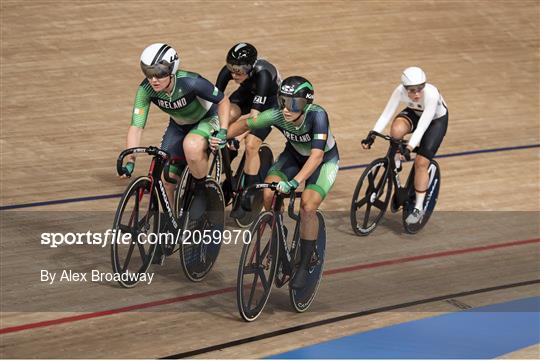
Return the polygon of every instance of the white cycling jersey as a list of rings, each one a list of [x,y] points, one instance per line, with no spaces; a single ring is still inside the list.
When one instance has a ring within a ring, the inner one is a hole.
[[[442,96],[436,87],[430,83],[426,83],[419,102],[413,102],[408,96],[406,88],[401,84],[396,87],[391,96],[384,110],[374,126],[373,130],[379,133],[381,133],[392,118],[400,103],[405,103],[410,108],[415,110],[420,116],[419,122],[408,143],[412,149],[418,146],[425,132],[429,126],[432,120],[444,116],[447,112],[447,108]]]

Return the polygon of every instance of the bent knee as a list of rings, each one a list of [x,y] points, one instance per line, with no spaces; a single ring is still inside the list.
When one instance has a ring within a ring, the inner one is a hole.
[[[206,149],[206,145],[207,141],[203,137],[196,135],[190,136],[192,135],[188,135],[185,139],[183,143],[183,147],[185,155],[191,155],[201,153],[205,151]]]
[[[406,118],[402,117],[396,117],[393,122],[391,128],[390,135],[395,138],[401,139],[402,138],[408,133],[411,131],[411,126],[409,122]]]
[[[248,153],[249,154],[254,154],[258,153],[258,151],[262,142],[256,137],[254,136],[248,136],[248,138],[246,140],[246,150]]]
[[[318,208],[318,205],[314,203],[310,202],[305,202],[307,203],[302,203],[301,206],[300,210],[302,214],[302,216],[314,216]]]
[[[430,161],[429,159],[423,156],[419,155],[418,154],[414,162],[414,165],[416,169],[426,169],[429,167]]]

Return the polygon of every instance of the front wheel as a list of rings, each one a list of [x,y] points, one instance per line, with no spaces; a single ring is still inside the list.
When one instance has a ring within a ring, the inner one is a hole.
[[[326,241],[326,228],[323,214],[319,211],[317,211],[319,226],[315,249],[311,259],[308,277],[305,287],[301,289],[294,289],[289,286],[289,293],[291,305],[298,312],[303,312],[307,310],[313,302],[314,300],[321,282],[324,268]],[[295,259],[299,258],[300,252],[300,247],[296,247],[297,251],[296,252]]]
[[[119,284],[127,288],[133,287],[140,281],[141,277],[149,268],[156,249],[156,244],[147,242],[149,234],[157,234],[159,229],[159,214],[158,197],[148,177],[139,177],[132,181],[124,193],[119,203],[113,224],[114,237],[111,244],[111,257],[113,272],[119,276]]]
[[[389,176],[389,167],[387,158],[379,158],[374,161],[365,169],[358,182],[353,194],[350,211],[350,219],[352,228],[355,233],[360,236],[365,236],[371,233],[376,227],[381,219],[384,215],[390,200],[392,188],[392,181]]]
[[[274,216],[272,212],[265,212],[260,214],[258,218],[252,225],[250,229],[251,235],[251,239],[248,244],[244,244],[239,264],[237,282],[237,304],[241,317],[246,321],[254,321],[262,312],[269,298],[278,261],[279,242],[277,234],[278,230],[274,225]]]
[[[408,224],[404,221],[414,209],[416,201],[416,195],[414,187],[414,180],[415,174],[414,167],[412,168],[407,181],[406,187],[409,194],[409,198],[404,204],[402,216],[404,228],[407,233],[414,234],[420,231],[428,222],[435,208],[440,188],[441,180],[440,168],[438,164],[435,160],[431,160],[428,171],[429,180],[425,198],[423,204],[424,215],[418,224]]]

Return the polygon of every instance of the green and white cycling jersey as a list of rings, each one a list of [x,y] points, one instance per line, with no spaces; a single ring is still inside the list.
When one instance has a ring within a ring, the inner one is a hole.
[[[312,149],[322,149],[325,153],[325,160],[327,155],[336,145],[336,141],[330,130],[328,118],[326,111],[320,106],[315,104],[310,104],[307,108],[303,116],[304,120],[299,126],[295,126],[291,123],[286,121],[281,110],[276,108],[269,109],[261,113],[254,117],[247,119],[247,124],[250,130],[259,129],[273,126],[280,130],[287,139],[289,143],[298,154],[304,157],[309,157]]]
[[[185,125],[194,124],[202,120],[210,117],[217,116],[217,104],[223,99],[224,94],[220,91],[210,82],[196,73],[180,70],[176,72],[174,80],[175,81],[173,90],[170,96],[164,91],[155,92],[147,79],[143,80],[138,88],[134,104],[131,125],[141,128],[145,127],[148,115],[150,104],[153,103],[162,110],[170,115],[172,121],[180,125]]]

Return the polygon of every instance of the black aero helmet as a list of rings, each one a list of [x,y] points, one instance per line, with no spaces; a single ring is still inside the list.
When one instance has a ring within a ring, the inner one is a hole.
[[[257,52],[256,48],[252,45],[248,43],[239,43],[235,45],[228,51],[226,59],[227,67],[231,72],[239,72],[247,74],[252,70],[257,59]]]
[[[311,83],[306,79],[300,76],[291,76],[282,81],[278,94],[279,102],[281,109],[286,108],[292,112],[300,112],[304,111],[307,105],[313,103],[314,97],[314,89]]]

